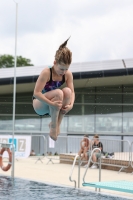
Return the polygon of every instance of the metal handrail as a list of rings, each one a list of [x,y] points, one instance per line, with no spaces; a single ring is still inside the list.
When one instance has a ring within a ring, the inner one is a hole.
[[[87,173],[88,167],[89,169],[90,161],[91,163],[93,153],[97,150],[99,150],[100,154],[101,153],[101,149],[97,148],[94,148],[91,153],[91,155],[88,161],[87,166],[85,170],[85,172],[83,176],[83,183],[85,183],[85,177]],[[99,169],[99,183],[101,180],[101,157],[100,155]]]
[[[69,176],[69,180],[72,182],[74,182],[75,186],[76,189],[76,180],[73,180],[71,179],[75,165],[76,161],[79,156],[80,159],[80,156],[78,155],[76,155],[74,160],[73,163],[71,171]]]
[[[74,160],[73,163],[71,171],[69,178],[70,181],[75,183],[75,189],[76,187],[76,181],[71,179],[73,172],[76,161],[77,157],[79,157],[78,164],[78,188],[80,188],[80,169],[81,161],[81,157],[78,155],[76,155]],[[89,141],[89,145],[91,145],[91,142],[89,138],[87,137],[83,137],[85,138]],[[83,161],[82,160],[82,162],[83,162]]]

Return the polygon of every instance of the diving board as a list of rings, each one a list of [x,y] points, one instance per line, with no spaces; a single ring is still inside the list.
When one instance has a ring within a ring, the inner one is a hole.
[[[99,188],[111,190],[118,191],[122,192],[131,193],[133,194],[133,182],[129,181],[124,181],[125,180],[121,181],[114,181],[96,182],[84,183],[81,185],[85,186],[97,188]]]

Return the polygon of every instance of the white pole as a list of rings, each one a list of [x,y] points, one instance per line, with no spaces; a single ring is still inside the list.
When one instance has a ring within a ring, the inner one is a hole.
[[[16,73],[17,57],[17,21],[18,7],[18,3],[17,3],[14,1],[16,4],[16,18],[15,33],[15,50],[14,65],[14,81],[13,96],[13,127],[12,142],[13,151],[12,154],[13,152],[12,161],[12,178],[14,178],[14,166],[15,160],[14,156],[15,154],[14,150],[15,152],[14,145],[14,140],[15,124],[15,110],[16,94]]]

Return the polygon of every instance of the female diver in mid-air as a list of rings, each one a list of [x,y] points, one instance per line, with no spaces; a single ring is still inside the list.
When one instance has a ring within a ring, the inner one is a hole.
[[[65,114],[69,112],[72,108],[74,103],[75,97],[73,82],[73,76],[69,69],[72,59],[72,53],[66,46],[69,39],[67,39],[59,48],[56,52],[54,61],[53,66],[49,67],[47,67],[43,70],[39,76],[35,85],[33,96],[33,107],[36,113],[41,116],[48,114],[51,116],[51,121],[49,125],[50,131],[50,136],[55,142],[57,139],[57,137],[60,133],[60,125],[63,118]],[[61,85],[66,82],[66,87],[62,88],[64,89],[59,89]]]

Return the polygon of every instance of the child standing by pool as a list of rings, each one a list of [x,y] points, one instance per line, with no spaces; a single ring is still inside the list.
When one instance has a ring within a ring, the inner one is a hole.
[[[75,97],[73,82],[73,76],[69,69],[70,65],[72,61],[72,53],[66,46],[69,39],[67,39],[59,48],[56,52],[54,61],[53,66],[48,67],[43,70],[38,78],[34,89],[33,98],[33,107],[35,111],[37,114],[42,116],[48,114],[51,116],[51,121],[49,125],[50,131],[50,136],[53,140],[57,140],[57,136],[59,135],[60,131],[60,125],[63,118],[65,114],[69,112],[72,108],[74,103]],[[66,82],[66,87],[62,88],[64,89],[59,89],[61,85]]]

